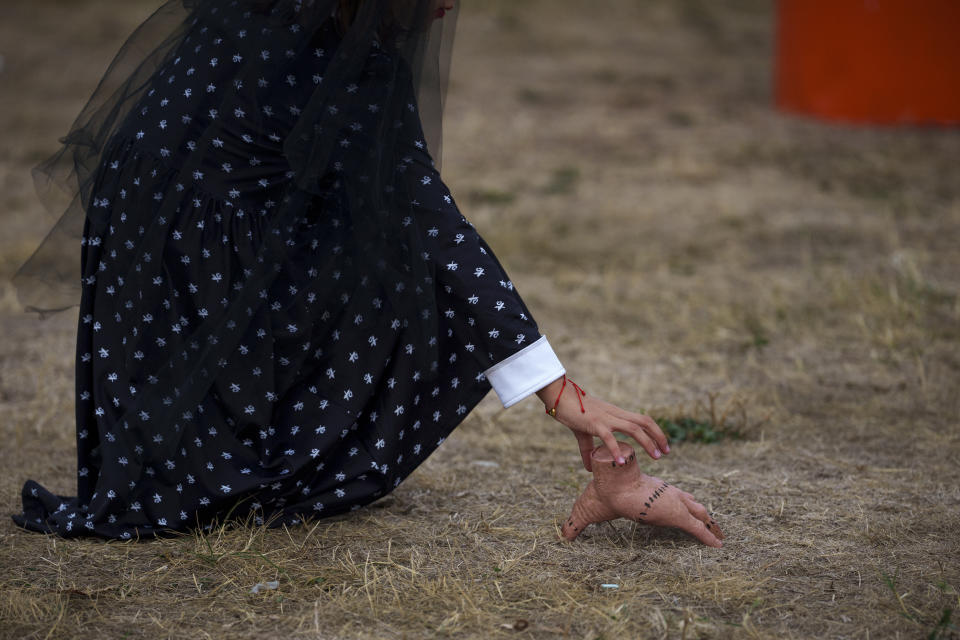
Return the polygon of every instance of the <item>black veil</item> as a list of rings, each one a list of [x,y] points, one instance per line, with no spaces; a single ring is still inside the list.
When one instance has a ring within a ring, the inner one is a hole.
[[[256,38],[282,40],[288,56],[323,55],[327,61],[322,77],[316,77],[303,106],[285,114],[247,113],[267,131],[282,123],[282,151],[288,165],[265,231],[258,240],[257,261],[231,277],[231,296],[202,318],[183,327],[182,351],[150,364],[145,380],[175,391],[171,396],[143,393],[122,421],[121,435],[131,446],[150,437],[142,415],[175,431],[210,387],[220,363],[234,349],[246,323],[294,249],[281,231],[301,224],[304,241],[310,241],[310,217],[322,216],[335,186],[340,210],[349,212],[353,240],[315,269],[326,275],[336,272],[357,283],[369,277],[378,281],[393,312],[417,336],[414,356],[426,371],[436,367],[437,310],[431,283],[433,266],[423,256],[420,230],[402,179],[405,164],[398,123],[417,114],[427,148],[439,169],[443,110],[457,10],[436,20],[437,0],[166,0],[123,45],[54,155],[33,169],[34,183],[54,227],[12,278],[22,305],[43,318],[79,305],[83,274],[96,272],[80,262],[80,246],[111,232],[110,207],[96,199],[97,183],[110,150],[147,95],[156,88],[198,29],[220,29],[220,36],[252,71],[244,77],[262,77],[283,86],[282,64],[257,55]],[[118,313],[152,275],[136,260],[98,305],[115,305]],[[220,159],[208,140],[198,140],[196,151],[179,170],[184,176]],[[202,95],[204,112],[215,113],[224,93]],[[317,303],[350,314],[349,301],[330,299]],[[180,207],[176,197],[167,197],[158,216]],[[161,446],[173,453],[179,444],[173,433]],[[145,346],[131,343],[126,348],[128,361]],[[142,234],[145,248],[152,240],[148,220]],[[127,472],[138,478],[142,465],[133,463]],[[190,141],[170,139],[170,149]],[[369,109],[373,102],[384,106],[374,114]],[[38,224],[49,225],[51,221],[38,215]],[[245,29],[230,29],[232,23],[248,25]],[[353,144],[342,144],[348,130]]]

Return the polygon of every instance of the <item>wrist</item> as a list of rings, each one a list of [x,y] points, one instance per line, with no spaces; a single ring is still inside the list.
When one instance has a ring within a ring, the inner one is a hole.
[[[535,392],[538,397],[544,404],[547,408],[552,407],[562,387],[563,380],[562,376]]]
[[[542,389],[543,393],[540,397],[544,402],[546,413],[559,420],[557,413],[561,397],[567,386],[571,387],[570,393],[575,395],[580,409],[581,413],[585,412],[581,396],[586,394],[581,387],[571,380],[564,374],[559,382],[556,380]],[[559,388],[551,405],[549,398],[556,387],[559,383]]]

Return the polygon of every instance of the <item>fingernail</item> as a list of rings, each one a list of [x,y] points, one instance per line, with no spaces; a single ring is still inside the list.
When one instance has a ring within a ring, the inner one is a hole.
[[[623,465],[627,464],[626,463],[626,459],[621,456],[617,458],[617,460],[618,464]]]
[[[653,457],[657,459],[659,459],[661,456],[662,455],[660,450],[655,448]]]
[[[664,452],[669,454],[670,450],[669,444],[665,444],[664,448]]]

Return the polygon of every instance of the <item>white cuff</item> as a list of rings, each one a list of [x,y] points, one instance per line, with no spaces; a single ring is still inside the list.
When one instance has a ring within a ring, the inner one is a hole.
[[[542,334],[540,338],[520,351],[493,365],[483,372],[505,408],[507,408],[565,374],[565,370],[546,339]]]

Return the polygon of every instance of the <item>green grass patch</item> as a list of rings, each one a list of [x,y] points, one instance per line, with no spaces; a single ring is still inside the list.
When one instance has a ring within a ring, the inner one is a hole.
[[[720,426],[714,425],[709,422],[686,416],[676,418],[662,417],[654,417],[654,419],[672,442],[698,442],[706,444],[716,443],[725,437],[739,437],[738,433],[727,430]]]

